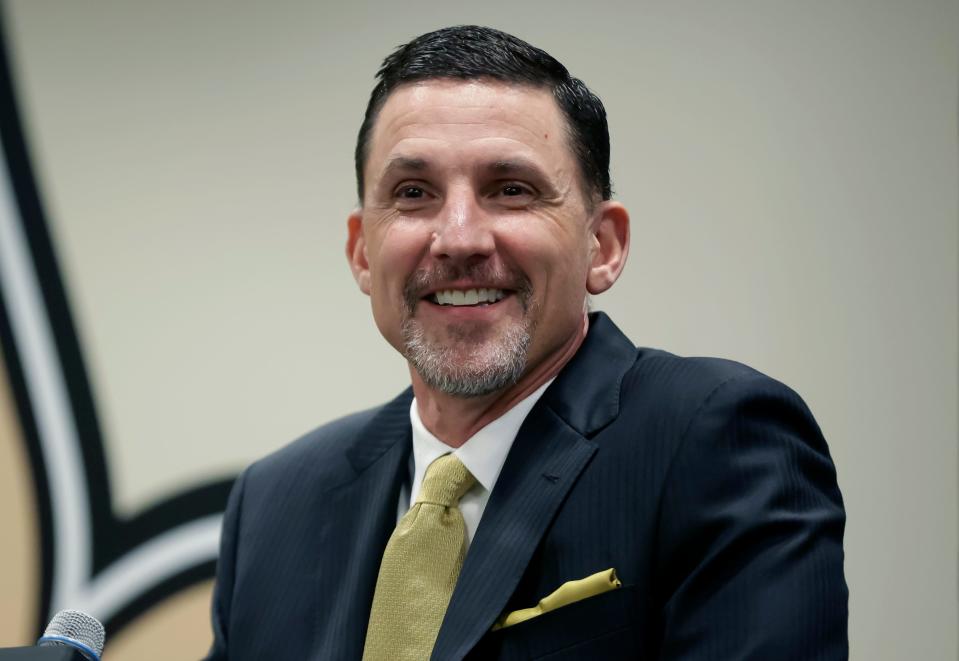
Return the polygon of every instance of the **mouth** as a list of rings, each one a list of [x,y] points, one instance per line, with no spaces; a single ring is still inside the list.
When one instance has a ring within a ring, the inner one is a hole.
[[[509,296],[512,292],[507,290],[492,288],[472,288],[470,289],[453,289],[437,290],[423,297],[424,300],[439,306],[466,307],[485,307],[496,304]]]

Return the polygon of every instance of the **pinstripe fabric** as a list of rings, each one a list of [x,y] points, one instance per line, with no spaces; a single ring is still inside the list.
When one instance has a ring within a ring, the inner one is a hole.
[[[843,575],[843,506],[826,443],[803,401],[785,386],[742,365],[723,360],[677,357],[661,351],[634,348],[606,316],[593,314],[586,342],[527,417],[514,443],[471,544],[434,648],[432,659],[758,659],[846,659],[847,591]],[[409,447],[408,392],[382,408],[336,422],[250,467],[236,484],[226,516],[214,608],[215,640],[210,659],[360,659],[379,560],[395,521],[395,506],[408,463]],[[624,586],[495,632],[489,630],[501,613],[529,607],[564,583],[613,567]]]

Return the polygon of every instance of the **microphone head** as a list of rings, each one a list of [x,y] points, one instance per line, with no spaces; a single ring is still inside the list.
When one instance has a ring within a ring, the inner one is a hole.
[[[61,610],[52,618],[43,635],[38,642],[39,646],[60,645],[71,647],[77,650],[91,661],[99,661],[105,642],[105,632],[101,623],[95,618],[81,611],[73,610]]]

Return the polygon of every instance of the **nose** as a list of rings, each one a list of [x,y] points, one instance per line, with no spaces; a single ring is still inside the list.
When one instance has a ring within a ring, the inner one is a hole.
[[[443,206],[440,210],[432,236],[430,251],[432,256],[441,259],[450,259],[458,261],[468,261],[472,259],[489,257],[495,251],[495,243],[492,231],[491,219],[479,203],[473,190],[469,186],[461,189],[449,191]]]

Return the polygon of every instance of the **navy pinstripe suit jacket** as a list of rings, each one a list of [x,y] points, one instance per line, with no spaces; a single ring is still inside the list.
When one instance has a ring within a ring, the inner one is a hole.
[[[603,658],[728,659],[839,659],[847,657],[847,591],[843,574],[844,512],[834,467],[817,424],[799,397],[787,387],[741,364],[716,359],[682,358],[660,351],[635,348],[607,317],[597,313],[582,347],[528,415],[510,452],[472,543],[434,649],[433,659],[599,659]],[[396,522],[396,506],[411,450],[408,390],[387,405],[328,424],[248,468],[237,481],[226,512],[213,608],[214,641],[209,660],[360,659],[381,554]],[[624,586],[493,633],[489,630],[501,613],[532,606],[563,583],[613,567]]]

